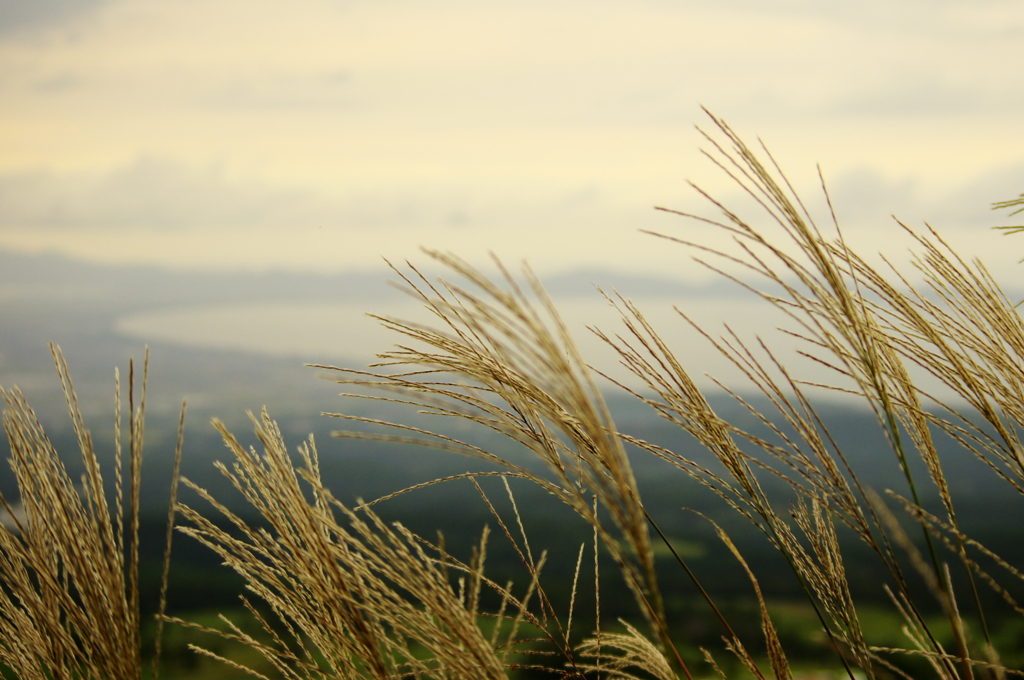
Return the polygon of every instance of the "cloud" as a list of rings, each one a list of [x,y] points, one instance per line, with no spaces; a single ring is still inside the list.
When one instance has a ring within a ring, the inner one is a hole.
[[[83,79],[79,76],[73,73],[67,72],[63,72],[52,76],[43,78],[33,83],[31,88],[37,92],[42,93],[57,93],[71,90],[80,86],[84,83]]]
[[[953,34],[962,39],[987,39],[1012,36],[1022,27],[1015,0],[977,0],[971,3],[964,3],[960,0],[906,0],[900,3],[893,3],[886,0],[863,0],[857,3],[824,3],[817,0],[775,0],[771,3],[760,0],[702,0],[701,4],[720,10],[724,9],[763,16],[771,19],[794,20],[812,19],[844,29],[855,28],[862,31],[891,33],[905,38],[914,35],[933,34],[937,31]],[[678,3],[659,2],[670,7]]]
[[[103,175],[40,171],[0,174],[0,228],[53,230],[80,229],[124,230],[140,228],[173,231],[202,229],[269,228],[300,226],[343,226],[355,229],[444,225],[455,228],[472,228],[482,214],[489,211],[503,212],[503,206],[471,199],[460,191],[429,186],[383,186],[331,195],[306,186],[290,186],[250,180],[231,180],[216,166],[198,170],[164,158],[144,157]],[[578,202],[579,198],[571,194],[559,198]]]
[[[891,224],[891,215],[914,228],[926,222],[942,230],[973,230],[1007,223],[1006,213],[993,212],[991,206],[995,201],[1011,199],[1024,191],[1024,163],[992,169],[960,185],[948,187],[932,187],[927,191],[918,180],[911,177],[891,178],[872,168],[862,167],[843,174],[828,183],[830,195],[841,223],[849,225],[873,225],[877,227]]]
[[[41,29],[64,26],[92,12],[104,4],[104,0],[6,0],[0,3],[0,37],[30,32]]]
[[[233,81],[198,96],[198,103],[217,108],[314,111],[352,108],[354,100],[349,87],[352,80],[352,74],[343,68],[324,72],[298,75],[292,74],[270,75],[264,74],[259,77]]]
[[[180,229],[201,226],[256,226],[272,224],[304,223],[337,216],[338,207],[311,192],[228,181],[218,169],[194,170],[167,160],[143,157],[104,176],[63,174],[48,172],[8,174],[0,177],[0,226],[47,228],[79,227]]]
[[[969,114],[1012,114],[1019,111],[1024,103],[1024,98],[1015,88],[995,87],[980,81],[976,76],[967,81],[960,82],[931,71],[904,73],[871,87],[847,93],[825,106],[826,113],[842,116],[905,116],[910,117],[955,116]]]
[[[961,187],[948,193],[938,204],[943,216],[943,222],[948,222],[950,227],[965,226],[990,226],[1021,223],[1020,215],[1008,217],[1009,211],[991,211],[994,202],[1012,199],[1024,192],[1024,162],[1014,165],[997,168],[987,172]]]

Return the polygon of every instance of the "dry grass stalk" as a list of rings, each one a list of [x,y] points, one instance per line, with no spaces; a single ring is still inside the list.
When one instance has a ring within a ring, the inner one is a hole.
[[[245,449],[220,423],[216,423],[235,459],[231,465],[217,465],[269,526],[255,528],[187,480],[182,480],[226,518],[234,531],[220,527],[189,506],[179,506],[189,525],[180,529],[216,551],[228,566],[243,576],[250,591],[270,608],[274,618],[266,620],[252,604],[249,609],[261,622],[269,642],[258,641],[235,628],[225,631],[205,630],[239,641],[257,649],[281,677],[291,678],[471,678],[504,678],[521,650],[521,631],[527,626],[540,628],[544,625],[530,612],[544,558],[533,564],[532,579],[521,598],[483,576],[487,537],[485,532],[470,564],[463,564],[398,525],[387,526],[365,505],[357,512],[344,507],[321,484],[317,454],[312,438],[299,449],[301,468],[294,465],[279,429],[264,412],[255,429],[265,452]],[[496,592],[501,600],[489,634],[482,629],[481,595],[485,588]],[[460,574],[455,587],[448,572]]]
[[[600,664],[584,665],[582,669],[603,673],[605,677],[629,680],[638,680],[638,676],[632,673],[627,669],[634,669],[642,671],[659,680],[677,680],[671,665],[662,652],[635,628],[625,621],[619,621],[628,631],[624,634],[604,633],[600,639],[592,638],[583,642],[578,649],[581,656],[602,660]]]
[[[646,517],[629,461],[601,394],[552,303],[528,268],[524,273],[529,285],[529,294],[501,267],[503,288],[460,259],[433,251],[428,254],[467,282],[463,286],[441,279],[435,285],[413,268],[409,277],[399,272],[412,295],[419,299],[441,322],[445,330],[433,330],[391,319],[380,319],[387,326],[419,342],[419,347],[404,346],[383,355],[381,367],[404,370],[387,374],[347,371],[350,376],[339,383],[399,391],[399,395],[376,397],[387,401],[416,404],[434,415],[462,417],[520,443],[546,464],[549,475],[542,475],[463,442],[399,424],[332,413],[339,417],[385,425],[423,435],[423,440],[495,463],[542,486],[594,526],[618,563],[654,635],[672,650],[656,575]],[[591,508],[590,496],[594,494],[612,519],[616,532],[612,532]],[[358,433],[342,433],[348,436],[367,437]],[[685,664],[673,653],[686,674]]]
[[[133,364],[129,370],[129,427],[127,527],[124,518],[120,429],[121,408],[119,379],[116,399],[115,508],[111,510],[93,440],[82,419],[68,369],[60,349],[51,345],[57,372],[63,386],[84,470],[78,483],[72,480],[41,424],[18,389],[0,390],[6,404],[4,422],[11,449],[10,463],[18,485],[21,508],[17,512],[7,498],[0,500],[15,526],[0,526],[0,661],[21,679],[141,678],[138,568],[139,484],[143,444],[147,360],[144,364],[141,394],[136,394]]]

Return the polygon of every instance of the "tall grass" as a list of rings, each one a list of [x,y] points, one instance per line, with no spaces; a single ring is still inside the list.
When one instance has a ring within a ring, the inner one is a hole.
[[[182,530],[219,553],[225,564],[244,576],[250,591],[271,610],[270,618],[246,599],[245,605],[262,626],[267,642],[258,641],[224,618],[229,630],[203,629],[253,646],[280,676],[289,678],[504,677],[510,667],[522,667],[520,644],[527,630],[544,635],[546,627],[531,610],[531,600],[544,597],[537,580],[543,562],[532,565],[534,576],[517,596],[511,586],[491,582],[484,574],[488,537],[486,529],[469,563],[463,563],[399,525],[388,526],[368,508],[345,508],[322,484],[314,439],[299,447],[300,467],[294,465],[279,429],[264,412],[255,427],[265,453],[245,449],[221,424],[217,423],[235,459],[233,466],[217,465],[272,529],[255,528],[190,481],[184,481],[226,518],[235,532],[217,525],[189,506],[180,507],[190,525]],[[495,611],[484,612],[480,605],[489,590],[498,602]],[[562,642],[560,647],[570,659],[573,653]],[[173,619],[178,624],[195,626],[184,620]],[[558,647],[561,641],[548,637]]]
[[[942,431],[991,468],[994,477],[1020,492],[1024,458],[1021,447],[1024,323],[980,262],[967,263],[932,230],[920,234],[900,224],[920,246],[914,265],[923,283],[916,286],[895,268],[880,272],[845,242],[833,211],[827,237],[765,148],[758,156],[721,120],[711,117],[719,135],[706,135],[712,160],[760,207],[761,219],[748,221],[697,188],[723,215],[719,220],[684,214],[728,233],[738,246],[737,255],[662,235],[697,251],[697,261],[744,286],[786,315],[803,354],[833,372],[835,383],[825,386],[803,382],[760,340],[753,346],[729,331],[721,338],[693,324],[772,406],[769,413],[747,408],[773,438],[743,430],[718,415],[679,357],[630,300],[609,296],[622,315],[624,331],[614,335],[597,330],[644,389],[619,385],[701,443],[725,469],[719,473],[678,452],[625,435],[615,428],[593,376],[536,279],[525,269],[525,288],[503,269],[498,283],[451,255],[430,251],[429,256],[457,277],[431,281],[411,267],[401,275],[410,292],[440,320],[437,329],[381,318],[381,322],[413,341],[383,355],[378,372],[347,371],[342,383],[385,390],[381,399],[413,404],[437,416],[463,418],[514,440],[547,464],[544,475],[468,444],[396,423],[391,426],[499,465],[542,486],[590,523],[611,549],[647,625],[647,633],[677,672],[692,674],[674,649],[653,563],[651,531],[662,533],[644,508],[623,444],[628,442],[668,462],[710,488],[759,528],[787,561],[815,611],[840,666],[875,678],[901,673],[895,664],[903,654],[923,655],[942,679],[1004,673],[989,634],[978,588],[991,587],[1021,612],[1000,580],[1019,581],[1020,573],[1007,564],[998,579],[979,564],[986,550],[963,534],[934,437]],[[905,479],[885,500],[862,483],[859,473],[835,442],[813,404],[821,387],[856,396],[871,408]],[[887,591],[906,621],[909,648],[901,651],[868,645],[848,580],[838,527],[847,528],[874,553],[888,576]],[[761,606],[763,635],[773,675],[788,678],[789,666],[752,567],[744,563]],[[944,648],[912,592],[916,581],[926,583],[953,630],[953,649]],[[765,676],[725,618],[720,617],[727,645],[754,677]],[[926,392],[911,376],[922,368],[958,400]],[[763,491],[766,475],[786,483],[796,499],[780,502]],[[941,518],[922,509],[922,484],[934,485],[942,502]],[[968,592],[954,593],[951,572],[956,568],[967,574]],[[919,524],[920,542],[907,535],[899,516]],[[910,458],[923,460],[926,476],[920,479]],[[981,633],[965,622],[966,611],[976,620]],[[586,501],[591,495],[600,501],[601,514]]]
[[[218,631],[164,616],[161,621],[200,628],[252,647],[264,663],[245,667],[259,678],[497,678],[535,667],[567,677],[687,679],[738,666],[739,677],[795,677],[758,570],[718,524],[714,532],[748,576],[760,619],[761,640],[744,640],[644,504],[628,450],[657,457],[712,491],[763,534],[788,565],[815,615],[835,666],[849,679],[907,677],[907,658],[925,659],[930,676],[945,679],[1002,678],[1020,671],[1004,667],[988,620],[1024,614],[1014,597],[1024,573],[963,532],[937,437],[946,435],[990,470],[990,481],[1024,494],[1024,322],[981,263],[965,261],[931,229],[919,232],[899,224],[917,243],[914,274],[873,266],[844,240],[834,211],[819,225],[764,147],[756,152],[713,115],[708,155],[757,206],[757,217],[744,217],[695,187],[722,215],[715,219],[678,213],[729,234],[737,248],[729,253],[661,234],[696,253],[696,261],[737,282],[783,313],[802,354],[835,376],[827,385],[801,379],[765,341],[711,333],[680,312],[747,380],[727,389],[759,425],[745,430],[718,413],[680,356],[631,300],[609,294],[623,321],[618,332],[595,330],[635,379],[628,385],[602,375],[587,363],[538,280],[526,267],[518,278],[494,261],[500,274],[492,278],[449,253],[427,253],[451,275],[432,279],[412,265],[396,270],[407,290],[437,318],[435,328],[380,317],[403,341],[366,371],[319,366],[337,373],[349,396],[412,406],[444,423],[455,417],[515,445],[540,465],[413,424],[335,413],[339,419],[391,429],[380,434],[345,429],[338,436],[420,444],[468,456],[498,470],[443,479],[503,475],[513,513],[504,516],[477,483],[483,502],[521,561],[527,578],[518,587],[486,576],[487,530],[466,562],[455,559],[444,544],[381,520],[370,503],[348,508],[325,487],[313,438],[292,453],[267,413],[253,420],[264,452],[246,448],[217,422],[234,462],[218,467],[262,519],[257,525],[185,479],[214,514],[181,504],[184,532],[216,552],[248,585],[246,605],[262,631],[254,635],[226,617]],[[21,677],[139,677],[137,546],[122,544],[122,477],[116,477],[117,512],[108,509],[98,465],[58,354],[57,361],[88,472],[78,492],[18,392],[7,393],[7,424],[26,520],[16,531],[1,531],[0,660]],[[527,479],[558,499],[592,528],[594,578],[600,603],[599,551],[610,554],[635,605],[635,618],[612,629],[596,610],[596,630],[582,640],[571,631],[586,548],[579,549],[568,610],[559,612],[545,592],[544,555],[534,555],[506,479]],[[832,391],[858,399],[871,410],[903,477],[888,490],[871,489],[834,438],[817,406]],[[849,579],[848,536],[869,550],[886,577],[879,585],[904,623],[905,646],[875,646]],[[677,574],[692,581],[718,619],[724,644],[694,663],[665,604],[662,581]],[[715,466],[617,429],[599,383],[623,389],[710,452]],[[142,408],[132,417],[127,534],[136,537]],[[656,570],[655,547],[660,541],[674,555],[679,571]],[[952,632],[946,638],[928,613],[938,608]],[[743,396],[752,390],[768,401],[765,409]],[[992,590],[1005,608],[985,609]],[[939,498],[938,507],[924,507],[926,490]],[[768,481],[789,489],[787,495],[770,494]],[[942,391],[924,389],[923,373]]]
[[[8,521],[0,526],[0,662],[21,679],[118,678],[135,679],[143,677],[139,605],[139,521],[141,465],[143,454],[148,354],[143,371],[141,390],[137,391],[133,363],[129,369],[128,475],[123,473],[120,380],[115,371],[115,431],[113,509],[91,434],[84,424],[66,362],[58,347],[50,346],[65,395],[84,470],[76,485],[36,416],[18,389],[0,391],[5,403],[4,424],[11,448],[10,464],[17,482],[19,501],[0,497]],[[184,414],[182,410],[176,459],[180,459]]]

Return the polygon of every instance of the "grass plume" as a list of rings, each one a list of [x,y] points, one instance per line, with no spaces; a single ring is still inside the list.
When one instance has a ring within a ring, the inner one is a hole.
[[[116,378],[115,409],[114,508],[109,507],[108,492],[90,431],[85,427],[66,362],[59,348],[50,345],[79,447],[83,473],[78,481],[73,480],[32,409],[18,389],[0,390],[5,402],[4,423],[11,450],[10,464],[18,486],[19,502],[0,497],[11,524],[0,525],[0,661],[20,679],[120,678],[135,679],[142,677],[139,600],[139,502],[148,361],[143,364],[141,390],[137,390],[134,363],[129,366],[128,480],[122,476],[121,415],[120,379]]]

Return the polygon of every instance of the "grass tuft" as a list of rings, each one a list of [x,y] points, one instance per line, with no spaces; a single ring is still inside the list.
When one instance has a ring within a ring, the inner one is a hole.
[[[139,485],[143,452],[147,359],[143,365],[141,392],[137,393],[133,362],[129,364],[127,508],[122,476],[120,379],[116,377],[115,408],[115,462],[114,509],[110,506],[98,456],[80,411],[68,368],[60,349],[50,345],[79,447],[83,474],[74,481],[19,389],[0,390],[5,403],[4,424],[11,451],[10,464],[18,486],[19,500],[0,499],[10,521],[0,525],[0,662],[20,679],[111,678],[137,679],[142,676],[139,607]]]

